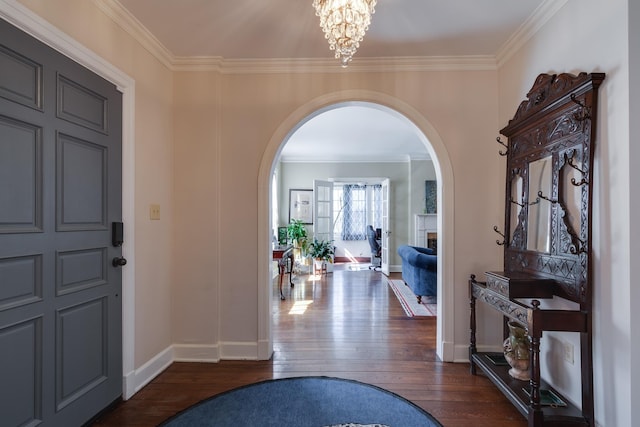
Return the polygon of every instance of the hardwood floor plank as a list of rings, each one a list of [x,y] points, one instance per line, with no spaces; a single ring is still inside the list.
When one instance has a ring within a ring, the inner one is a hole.
[[[304,376],[326,376],[350,379],[376,385],[403,396],[429,412],[447,427],[469,426],[480,427],[525,427],[526,420],[485,377],[470,375],[468,364],[441,363],[435,354],[436,318],[408,318],[381,273],[369,271],[346,271],[338,269],[320,280],[313,281],[307,276],[294,277],[295,286],[285,290],[286,301],[280,301],[274,281],[273,319],[274,355],[269,361],[221,361],[217,363],[174,363],[129,400],[121,403],[92,424],[98,427],[155,426],[176,413],[210,396],[248,384],[271,379]]]

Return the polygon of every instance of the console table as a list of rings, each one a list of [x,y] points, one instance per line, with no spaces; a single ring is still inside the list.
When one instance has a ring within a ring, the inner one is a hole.
[[[289,278],[290,286],[293,287],[292,274],[294,262],[293,246],[288,246],[275,246],[272,251],[272,258],[278,261],[279,277],[279,285],[280,299],[283,300],[285,299],[282,289],[282,283],[284,274],[289,274]],[[287,266],[290,260],[290,266],[287,272]]]

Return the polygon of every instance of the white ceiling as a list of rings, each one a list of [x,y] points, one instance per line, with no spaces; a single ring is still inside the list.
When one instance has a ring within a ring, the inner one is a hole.
[[[315,116],[296,129],[281,152],[281,161],[302,161],[383,162],[429,159],[428,152],[422,139],[418,136],[416,128],[407,119],[392,111],[384,110],[372,104],[362,103],[352,103],[323,112]]]
[[[122,5],[176,57],[222,57],[226,59],[288,58],[325,58],[331,56],[310,0],[118,0]],[[379,0],[368,32],[354,59],[368,57],[494,55],[518,29],[545,1],[541,0]]]
[[[187,58],[216,58],[224,60],[266,60],[273,59],[306,60],[328,59],[333,56],[319,26],[311,0],[95,0],[114,8],[119,8],[165,51],[176,60]],[[553,0],[379,0],[370,28],[353,60],[354,66],[359,59],[372,58],[398,59],[415,58],[496,58],[520,30],[553,7]],[[360,105],[346,106],[319,114],[304,124],[293,134],[281,153],[283,160],[396,160],[427,157],[426,147],[413,128],[394,114]]]

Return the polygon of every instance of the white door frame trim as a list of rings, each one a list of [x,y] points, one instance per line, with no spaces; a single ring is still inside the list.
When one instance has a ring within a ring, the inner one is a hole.
[[[126,232],[122,255],[128,260],[127,266],[122,269],[122,303],[123,397],[126,401],[136,392],[134,357],[135,350],[135,211],[135,80],[21,4],[14,0],[0,0],[0,17],[42,42],[114,84],[123,95],[122,116],[123,121],[122,148],[122,214]]]
[[[272,322],[271,309],[272,294],[270,285],[271,233],[271,179],[281,150],[295,130],[312,117],[339,104],[347,104],[351,102],[367,102],[376,104],[387,111],[397,114],[415,128],[433,160],[438,182],[442,183],[438,189],[438,230],[443,239],[438,239],[438,253],[444,255],[438,257],[438,270],[443,273],[438,276],[437,354],[442,361],[454,361],[454,280],[454,181],[452,165],[444,143],[437,131],[421,113],[405,102],[385,94],[363,90],[346,90],[321,96],[301,106],[282,122],[269,141],[261,161],[258,177],[258,304],[258,358],[262,360],[269,359],[273,352]]]

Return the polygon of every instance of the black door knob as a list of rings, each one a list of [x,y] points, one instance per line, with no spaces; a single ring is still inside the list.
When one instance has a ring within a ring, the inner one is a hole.
[[[121,267],[127,264],[127,260],[123,257],[114,257],[112,261],[112,265],[115,267]]]

